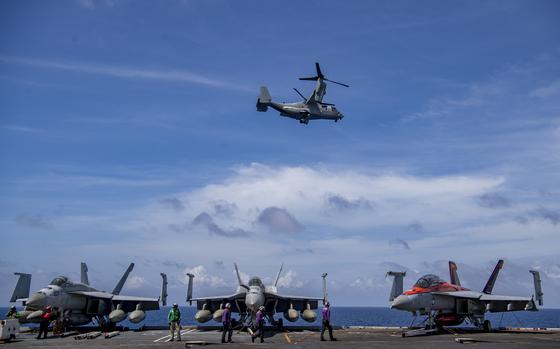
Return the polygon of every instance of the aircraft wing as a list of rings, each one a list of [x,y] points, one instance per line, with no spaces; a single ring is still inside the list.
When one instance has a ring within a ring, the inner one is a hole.
[[[239,293],[229,295],[192,298],[187,301],[195,301],[197,305],[197,309],[201,310],[205,304],[206,305],[206,309],[212,311],[212,312],[218,309],[226,303],[231,303],[231,312],[244,312],[245,308],[244,304],[246,293],[244,292]]]
[[[537,310],[537,307],[532,297],[505,296],[503,295],[493,295],[470,291],[457,291],[455,292],[435,292],[432,294],[447,296],[462,299],[470,299],[480,301],[486,303],[487,312],[501,312],[525,310]]]
[[[112,301],[113,305],[122,304],[123,310],[127,312],[135,311],[137,304],[141,304],[143,310],[159,310],[159,299],[155,298],[138,297],[134,296],[114,295],[110,293],[106,292],[96,291],[73,291],[68,294],[80,295],[85,296],[91,298],[103,299]]]
[[[323,298],[315,297],[296,296],[275,294],[273,293],[266,293],[266,298],[277,301],[276,302],[275,312],[284,312],[292,307],[300,312],[306,309],[308,304],[310,309],[317,309],[319,301],[323,301]]]

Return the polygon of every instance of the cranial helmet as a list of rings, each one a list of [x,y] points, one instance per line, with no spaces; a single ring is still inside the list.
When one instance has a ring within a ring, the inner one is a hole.
[[[178,306],[177,302],[176,304],[175,302],[173,305],[173,308],[177,308]]]
[[[225,307],[229,309],[231,306],[231,304],[230,303],[226,303],[225,306]]]

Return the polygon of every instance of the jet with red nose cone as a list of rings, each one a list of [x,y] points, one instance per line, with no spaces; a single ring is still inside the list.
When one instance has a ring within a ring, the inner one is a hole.
[[[283,319],[274,320],[274,314],[283,313],[285,319],[291,322],[297,321],[299,317],[308,322],[314,322],[317,316],[314,310],[318,308],[318,302],[326,300],[326,279],[327,273],[323,274],[323,297],[309,297],[280,295],[276,289],[282,272],[282,265],[276,276],[274,284],[266,287],[260,277],[251,277],[246,284],[242,280],[237,265],[234,265],[238,281],[236,293],[230,295],[196,298],[192,298],[194,274],[188,274],[187,299],[188,303],[196,302],[198,310],[194,319],[202,324],[212,319],[220,323],[226,303],[230,303],[232,312],[239,313],[241,322],[251,322],[260,307],[264,306],[266,317],[271,324],[282,327]]]
[[[165,306],[167,294],[167,278],[165,274],[161,274],[163,280],[161,298],[149,298],[119,295],[135,263],[131,263],[112,292],[99,291],[89,285],[86,263],[81,263],[81,282],[74,282],[63,276],[56,277],[45,287],[30,295],[31,274],[15,273],[20,276],[11,298],[10,302],[22,301],[26,307],[19,318],[20,322],[40,322],[44,310],[48,307],[55,309],[69,325],[84,325],[90,323],[93,319],[97,319],[99,323],[109,322],[116,323],[128,318],[132,323],[140,323],[145,317],[145,311],[158,310],[160,300]]]
[[[493,295],[492,291],[500,270],[503,266],[504,260],[499,260],[481,293],[461,286],[457,271],[457,265],[449,260],[450,282],[446,282],[433,273],[422,276],[409,290],[403,292],[403,279],[407,273],[390,271],[386,274],[394,277],[390,298],[391,308],[428,316],[427,329],[438,327],[459,325],[467,320],[474,325],[487,331],[491,331],[491,322],[485,318],[485,312],[532,311],[538,311],[537,305],[543,305],[543,296],[539,271],[530,270],[533,277],[535,293],[532,297],[525,297]]]

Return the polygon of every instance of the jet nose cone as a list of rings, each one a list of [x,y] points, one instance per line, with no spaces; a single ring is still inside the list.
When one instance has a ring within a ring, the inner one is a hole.
[[[37,309],[46,307],[46,295],[39,293],[33,293],[28,299],[26,303],[26,305],[30,306],[31,308],[35,308]]]
[[[391,305],[391,308],[393,308],[401,310],[411,310],[413,300],[410,296],[406,295],[403,294],[394,299]]]
[[[257,311],[259,307],[263,305],[262,296],[261,298],[259,294],[248,294],[246,297],[246,306],[251,310],[255,312]]]

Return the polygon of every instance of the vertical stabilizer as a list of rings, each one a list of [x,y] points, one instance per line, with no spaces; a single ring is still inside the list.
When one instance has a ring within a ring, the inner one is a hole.
[[[503,260],[499,260],[494,269],[484,288],[482,292],[486,294],[491,294],[496,280],[501,269],[502,269],[504,262]]]
[[[457,267],[455,262],[449,260],[450,283],[454,285],[461,286],[461,285],[457,271]]]
[[[280,268],[275,278],[274,286],[276,287],[278,282],[283,268],[283,264],[281,264]]]
[[[533,275],[534,287],[535,291],[534,295],[535,299],[541,307],[543,304],[543,295],[541,281],[540,275],[539,271],[531,270],[530,271]]]
[[[120,294],[121,291],[130,273],[133,269],[134,267],[134,263],[131,263],[112,292],[112,294],[116,295]]]
[[[12,303],[22,299],[26,299],[29,297],[30,289],[31,278],[32,274],[20,273],[13,273],[19,276],[18,281],[11,297],[10,302]]]
[[[403,280],[406,275],[406,272],[398,272],[390,271],[386,273],[389,276],[393,276],[393,282],[390,295],[389,301],[392,301],[397,297],[403,293]]]
[[[88,268],[86,263],[82,261],[81,266],[81,283],[87,285],[89,285],[88,272]]]
[[[167,275],[164,273],[160,273],[160,274],[162,278],[162,283],[160,299],[162,306],[166,306],[167,302],[167,298],[168,294],[167,293],[167,286],[168,284],[167,279]]]
[[[249,287],[242,282],[238,267],[236,263],[234,263],[234,265],[238,281],[239,286],[240,286],[248,290],[249,290]]]

